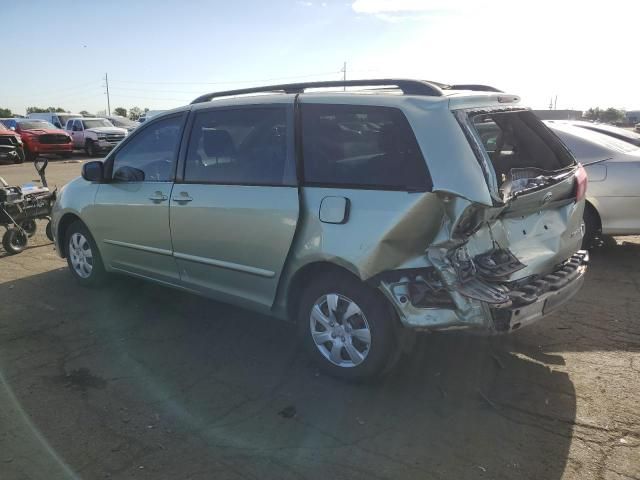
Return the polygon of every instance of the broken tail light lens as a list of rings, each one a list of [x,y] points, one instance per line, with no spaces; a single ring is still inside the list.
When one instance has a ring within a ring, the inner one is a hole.
[[[575,191],[576,201],[582,201],[586,196],[586,194],[588,179],[586,171],[582,165],[583,164],[579,164],[575,174]]]

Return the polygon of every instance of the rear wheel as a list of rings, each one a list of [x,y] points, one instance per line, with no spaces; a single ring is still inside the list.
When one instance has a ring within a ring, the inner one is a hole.
[[[84,224],[79,221],[77,221],[68,227],[65,238],[65,248],[68,266],[75,279],[83,286],[98,286],[104,281],[106,274],[97,246],[92,236]]]
[[[582,245],[582,249],[588,249],[594,246],[596,239],[600,234],[600,223],[597,215],[594,209],[587,205],[585,208],[583,216],[584,226],[584,233]]]
[[[2,241],[3,246],[6,252],[12,255],[20,253],[24,250],[28,242],[27,235],[21,230],[17,228],[8,228],[3,236]]]
[[[45,230],[45,233],[48,239],[53,242],[54,240],[52,230],[52,226],[51,221],[52,220],[48,219]]]
[[[22,221],[20,225],[27,235],[30,238],[34,236],[37,230],[37,226],[35,220],[31,219],[27,219],[27,220]]]
[[[298,319],[300,333],[307,349],[320,368],[333,376],[349,379],[364,379],[378,376],[389,364],[396,347],[396,338],[394,328],[394,319],[383,298],[379,297],[371,288],[354,279],[347,277],[326,276],[318,279],[305,290],[301,299]]]

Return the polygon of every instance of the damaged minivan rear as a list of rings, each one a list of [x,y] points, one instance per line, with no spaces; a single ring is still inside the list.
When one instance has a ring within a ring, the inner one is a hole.
[[[296,323],[299,339],[324,371],[345,378],[371,377],[387,370],[418,331],[463,330],[480,334],[509,334],[547,315],[576,295],[583,282],[589,255],[581,250],[586,173],[559,139],[513,96],[482,85],[453,86],[416,80],[377,79],[280,85],[205,94],[188,106],[158,115],[135,131],[102,162],[85,163],[82,176],[63,188],[52,214],[56,250],[68,260],[70,272],[81,285],[97,285],[108,273],[123,273],[234,304]]]

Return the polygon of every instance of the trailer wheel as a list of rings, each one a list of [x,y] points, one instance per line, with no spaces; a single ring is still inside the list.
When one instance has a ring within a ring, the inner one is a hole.
[[[35,220],[31,219],[27,219],[22,221],[20,226],[26,233],[29,238],[33,237],[35,234],[37,230],[37,226]]]
[[[20,253],[24,250],[27,244],[28,240],[27,235],[22,231],[16,228],[8,228],[4,235],[3,234],[2,243],[4,248],[7,253],[12,255]]]
[[[50,218],[47,222],[45,230],[45,233],[48,239],[53,242],[54,240],[52,230],[52,224]]]

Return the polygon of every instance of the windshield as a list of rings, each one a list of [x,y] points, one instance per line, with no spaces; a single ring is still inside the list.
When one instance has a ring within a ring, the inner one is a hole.
[[[26,121],[18,121],[17,123],[21,130],[45,129],[58,129],[54,125],[49,122],[42,120],[30,120]]]
[[[134,122],[124,117],[112,117],[108,119],[114,126],[119,127],[128,127],[135,126]]]
[[[83,120],[83,124],[85,129],[93,128],[112,127],[114,127],[112,123],[105,119],[92,119],[90,120]]]

